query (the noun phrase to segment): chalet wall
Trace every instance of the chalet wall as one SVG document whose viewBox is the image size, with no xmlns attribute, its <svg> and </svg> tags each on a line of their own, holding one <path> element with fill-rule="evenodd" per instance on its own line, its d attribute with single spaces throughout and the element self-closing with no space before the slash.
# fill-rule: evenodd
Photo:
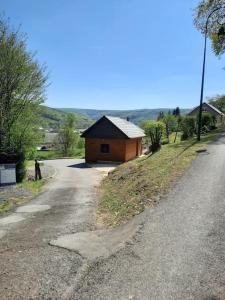
<svg viewBox="0 0 225 300">
<path fill-rule="evenodd" d="M 142 153 L 142 139 L 140 138 L 138 139 L 132 139 L 126 140 L 126 148 L 125 161 L 128 161 L 137 157 L 141 155 Z"/>
<path fill-rule="evenodd" d="M 143 155 L 142 154 L 142 138 L 138 138 L 137 141 L 138 157 L 139 156 Z"/>
<path fill-rule="evenodd" d="M 85 158 L 87 162 L 95 162 L 100 160 L 105 161 L 121 161 L 121 162 L 125 161 L 126 140 L 124 139 L 98 139 L 86 138 L 85 141 Z M 100 148 L 101 143 L 102 144 L 109 144 L 110 149 L 110 153 L 101 153 Z"/>
<path fill-rule="evenodd" d="M 141 138 L 137 139 L 104 139 L 90 138 L 86 138 L 85 141 L 85 158 L 87 162 L 106 161 L 114 161 L 123 162 L 128 161 L 137 157 L 141 155 L 142 151 L 142 140 Z M 101 153 L 101 144 L 109 144 L 110 152 L 111 153 Z"/>
</svg>

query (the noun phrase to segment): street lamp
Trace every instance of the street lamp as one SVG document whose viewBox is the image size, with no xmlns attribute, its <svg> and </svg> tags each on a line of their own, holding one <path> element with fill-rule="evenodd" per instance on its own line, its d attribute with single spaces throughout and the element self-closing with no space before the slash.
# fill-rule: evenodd
<svg viewBox="0 0 225 300">
<path fill-rule="evenodd" d="M 199 142 L 201 138 L 202 116 L 202 111 L 203 101 L 204 91 L 205 73 L 206 57 L 207 43 L 208 27 L 209 21 L 212 15 L 217 11 L 223 8 L 224 7 L 217 7 L 211 12 L 207 18 L 205 26 L 205 30 L 204 49 L 203 64 L 202 75 L 201 92 L 200 99 L 199 114 L 198 127 L 197 138 Z M 225 37 L 225 30 L 223 24 L 219 30 L 218 35 L 219 38 L 224 37 Z"/>
</svg>

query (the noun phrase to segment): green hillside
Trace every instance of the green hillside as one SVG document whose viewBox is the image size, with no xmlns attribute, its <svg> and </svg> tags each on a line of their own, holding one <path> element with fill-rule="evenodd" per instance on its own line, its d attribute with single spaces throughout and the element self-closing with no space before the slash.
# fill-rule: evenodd
<svg viewBox="0 0 225 300">
<path fill-rule="evenodd" d="M 62 108 L 58 109 L 52 108 L 45 106 L 41 106 L 41 115 L 43 122 L 43 127 L 48 128 L 52 128 L 56 131 L 58 131 L 59 127 L 65 122 L 66 118 L 68 112 L 73 112 L 76 117 L 76 128 L 80 129 L 84 129 L 88 127 L 93 124 L 93 120 L 98 120 L 101 116 L 106 115 L 116 116 L 118 117 L 125 118 L 129 117 L 131 122 L 138 124 L 146 120 L 156 120 L 158 115 L 160 111 L 166 112 L 174 110 L 168 108 L 152 109 L 126 110 L 102 110 L 86 109 L 66 108 Z M 184 114 L 188 113 L 191 109 L 181 109 L 181 113 Z"/>
<path fill-rule="evenodd" d="M 87 109 L 65 108 L 60 108 L 61 111 L 68 112 L 73 112 L 78 113 L 78 114 L 90 119 L 95 120 L 99 119 L 100 117 L 104 115 L 108 115 L 115 116 L 123 118 L 129 117 L 131 122 L 138 124 L 146 120 L 156 120 L 158 115 L 160 111 L 167 112 L 170 110 L 173 111 L 173 108 L 146 109 L 132 110 L 101 110 Z M 185 114 L 189 112 L 191 110 L 189 109 L 181 109 L 181 114 Z"/>
<path fill-rule="evenodd" d="M 66 120 L 67 112 L 45 106 L 41 106 L 41 115 L 43 122 L 43 127 L 48 128 L 53 128 L 56 132 L 65 121 Z M 90 126 L 93 122 L 90 118 L 82 114 L 81 114 L 74 112 L 74 113 L 76 117 L 76 128 L 79 129 L 84 129 Z"/>
</svg>

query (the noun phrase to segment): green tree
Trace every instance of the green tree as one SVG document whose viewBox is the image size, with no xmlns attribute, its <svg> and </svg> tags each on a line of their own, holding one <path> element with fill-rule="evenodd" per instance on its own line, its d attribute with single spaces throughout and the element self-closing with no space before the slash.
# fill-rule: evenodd
<svg viewBox="0 0 225 300">
<path fill-rule="evenodd" d="M 85 141 L 84 138 L 79 137 L 77 144 L 77 148 L 80 149 L 84 149 L 85 145 Z"/>
<path fill-rule="evenodd" d="M 181 126 L 182 136 L 182 140 L 185 140 L 193 136 L 196 130 L 196 117 L 192 116 L 187 116 L 183 118 L 180 125 Z"/>
<path fill-rule="evenodd" d="M 163 111 L 160 111 L 160 112 L 157 118 L 157 121 L 159 121 L 163 120 L 164 116 L 165 116 Z"/>
<path fill-rule="evenodd" d="M 74 128 L 75 126 L 75 120 L 76 122 L 75 116 L 72 112 L 67 115 L 67 119 L 64 126 L 61 128 L 57 137 L 57 145 L 60 151 L 62 151 L 63 155 L 66 156 L 73 156 L 74 152 L 75 149 L 79 140 L 79 134 L 75 132 Z"/>
<path fill-rule="evenodd" d="M 7 155 L 18 153 L 18 157 L 24 158 L 28 145 L 33 145 L 35 139 L 39 136 L 36 131 L 38 120 L 38 110 L 39 104 L 43 102 L 45 98 L 45 90 L 47 78 L 45 74 L 45 67 L 39 65 L 34 55 L 27 50 L 26 37 L 17 30 L 11 29 L 8 21 L 1 19 L 0 22 L 0 153 Z"/>
<path fill-rule="evenodd" d="M 210 98 L 207 99 L 209 103 L 210 104 L 217 108 L 218 109 L 222 112 L 225 113 L 225 95 L 217 95 L 217 96 Z"/>
<path fill-rule="evenodd" d="M 164 121 L 166 132 L 166 136 L 169 141 L 169 139 L 170 133 L 176 131 L 177 125 L 177 120 L 176 116 L 175 116 L 172 114 L 166 114 L 162 120 L 163 123 Z"/>
<path fill-rule="evenodd" d="M 176 143 L 178 132 L 180 131 L 181 127 L 181 123 L 183 119 L 183 117 L 179 115 L 178 117 L 177 115 L 177 126 L 175 132 L 174 143 Z"/>
<path fill-rule="evenodd" d="M 151 144 L 150 149 L 153 153 L 159 150 L 161 146 L 161 140 L 164 132 L 165 126 L 163 122 L 157 121 L 147 121 L 143 123 L 143 128 L 145 131 L 146 136 L 150 139 Z"/>
<path fill-rule="evenodd" d="M 213 119 L 211 114 L 206 112 L 203 112 L 202 117 L 202 127 L 207 127 L 209 130 L 213 124 Z"/>
<path fill-rule="evenodd" d="M 181 108 L 177 107 L 173 110 L 173 115 L 177 117 L 181 116 L 180 115 L 180 109 Z"/>
<path fill-rule="evenodd" d="M 224 53 L 225 51 L 225 39 L 222 37 L 218 35 L 218 33 L 221 27 L 221 26 L 220 22 L 224 20 L 225 10 L 224 0 L 202 0 L 198 5 L 195 10 L 194 15 L 194 24 L 199 31 L 203 34 L 205 33 L 205 26 L 207 18 L 212 11 L 218 7 L 222 7 L 212 15 L 209 21 L 208 31 L 208 35 L 212 42 L 212 47 L 216 55 L 220 55 Z M 225 30 L 225 24 L 224 26 L 223 24 L 224 28 Z"/>
</svg>

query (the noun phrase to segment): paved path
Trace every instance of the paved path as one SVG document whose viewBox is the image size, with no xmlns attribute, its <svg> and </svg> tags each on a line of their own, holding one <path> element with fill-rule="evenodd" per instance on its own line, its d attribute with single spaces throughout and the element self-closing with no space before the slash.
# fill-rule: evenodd
<svg viewBox="0 0 225 300">
<path fill-rule="evenodd" d="M 128 245 L 113 256 L 95 265 L 86 277 L 79 292 L 74 291 L 72 299 L 97 299 L 118 300 L 122 299 L 181 300 L 216 300 L 225 300 L 225 137 L 221 137 L 217 142 L 208 147 L 209 153 L 199 154 L 191 167 L 163 201 L 158 206 L 139 217 L 144 224 L 143 230 L 136 238 L 132 245 Z"/>
<path fill-rule="evenodd" d="M 64 160 L 46 161 L 45 163 L 57 168 L 57 175 L 48 185 L 46 191 L 27 205 L 22 207 L 6 218 L 0 218 L 0 299 L 18 300 L 23 299 L 66 299 L 67 291 L 74 283 L 75 278 L 83 264 L 83 259 L 77 254 L 68 250 L 55 247 L 49 245 L 49 241 L 65 234 L 93 230 L 95 227 L 95 188 L 103 174 L 91 168 L 84 168 L 83 160 L 70 160 Z"/>
<path fill-rule="evenodd" d="M 209 153 L 199 154 L 190 168 L 166 197 L 153 209 L 147 211 L 135 219 L 136 224 L 144 224 L 127 244 L 112 255 L 107 258 L 90 262 L 81 257 L 78 253 L 49 245 L 49 241 L 58 237 L 65 235 L 94 229 L 95 209 L 94 185 L 98 182 L 101 176 L 96 170 L 68 167 L 73 162 L 69 161 L 58 161 L 52 162 L 61 172 L 49 186 L 48 191 L 31 203 L 37 208 L 41 205 L 48 205 L 45 211 L 33 213 L 25 213 L 19 212 L 15 215 L 23 219 L 19 222 L 0 226 L 0 299 L 73 299 L 86 300 L 90 299 L 115 300 L 135 299 L 166 300 L 225 300 L 225 136 L 208 147 Z"/>
</svg>

